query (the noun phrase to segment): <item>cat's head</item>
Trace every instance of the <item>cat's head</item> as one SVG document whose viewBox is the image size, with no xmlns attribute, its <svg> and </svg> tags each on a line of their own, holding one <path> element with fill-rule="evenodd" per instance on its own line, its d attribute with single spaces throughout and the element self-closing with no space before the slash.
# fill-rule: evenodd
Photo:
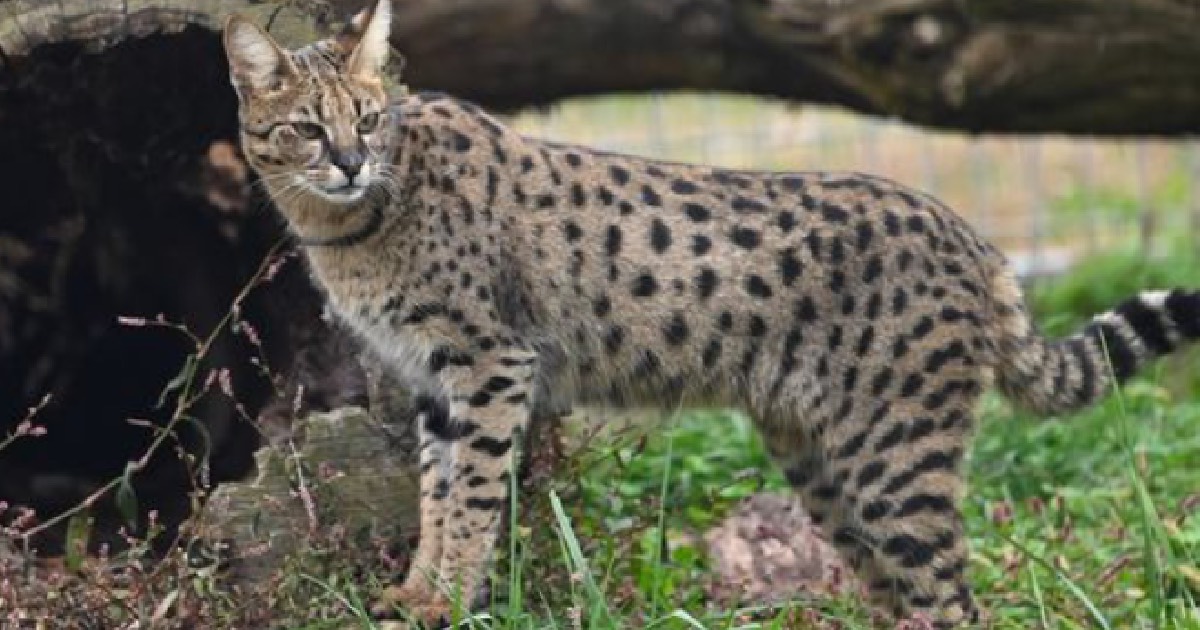
<svg viewBox="0 0 1200 630">
<path fill-rule="evenodd" d="M 388 41 L 391 19 L 390 0 L 378 0 L 375 5 L 359 14 L 341 34 L 294 51 L 285 50 L 257 25 L 235 14 L 225 23 L 224 40 L 233 85 L 238 95 L 242 146 L 249 162 L 279 196 L 311 194 L 335 203 L 350 203 L 359 199 L 370 185 L 386 178 L 389 160 L 387 153 L 393 131 L 382 74 L 389 47 Z"/>
</svg>

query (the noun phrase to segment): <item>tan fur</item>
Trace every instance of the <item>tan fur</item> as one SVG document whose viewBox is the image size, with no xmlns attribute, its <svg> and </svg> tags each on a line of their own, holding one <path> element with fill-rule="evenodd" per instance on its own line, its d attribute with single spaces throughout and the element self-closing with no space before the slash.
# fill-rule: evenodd
<svg viewBox="0 0 1200 630">
<path fill-rule="evenodd" d="M 334 309 L 394 367 L 423 402 L 421 545 L 405 585 L 383 595 L 427 622 L 446 615 L 453 588 L 469 600 L 479 592 L 507 498 L 512 452 L 534 408 L 567 400 L 737 405 L 754 415 L 769 449 L 814 515 L 880 598 L 902 616 L 920 611 L 944 628 L 977 618 L 964 574 L 968 554 L 956 505 L 963 490 L 958 468 L 971 433 L 975 403 L 993 370 L 1006 391 L 1044 411 L 1066 410 L 1099 399 L 1112 381 L 1096 375 L 1105 358 L 1100 343 L 1124 343 L 1126 373 L 1162 350 L 1139 342 L 1157 316 L 1176 338 L 1191 337 L 1194 294 L 1177 292 L 1133 300 L 1075 337 L 1052 344 L 1031 328 L 1017 283 L 1002 257 L 938 201 L 892 182 L 860 174 L 742 172 L 652 161 L 524 138 L 470 104 L 439 95 L 414 95 L 386 105 L 379 78 L 388 14 L 383 0 L 373 14 L 363 14 L 349 33 L 295 52 L 275 66 L 260 60 L 273 47 L 240 22 L 230 23 L 227 46 L 242 101 L 243 147 L 302 246 Z M 363 149 L 369 185 L 353 197 L 328 194 L 331 155 Z M 319 142 L 301 139 L 295 120 L 317 120 L 327 136 Z M 383 123 L 368 134 L 354 132 L 365 111 L 382 111 Z M 262 67 L 284 68 L 276 81 Z"/>
</svg>

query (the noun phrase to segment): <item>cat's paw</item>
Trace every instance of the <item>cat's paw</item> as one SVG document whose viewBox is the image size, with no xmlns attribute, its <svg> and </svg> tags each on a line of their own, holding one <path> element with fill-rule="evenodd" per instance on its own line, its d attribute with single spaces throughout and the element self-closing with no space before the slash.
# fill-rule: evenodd
<svg viewBox="0 0 1200 630">
<path fill-rule="evenodd" d="M 423 624 L 427 628 L 439 628 L 450 620 L 450 603 L 446 597 L 440 593 L 423 577 L 407 579 L 404 584 L 399 586 L 390 586 L 382 591 L 371 607 L 372 614 L 378 618 L 408 617 Z"/>
<path fill-rule="evenodd" d="M 420 622 L 425 630 L 432 630 L 449 627 L 452 617 L 452 607 L 450 602 L 442 597 L 442 601 L 431 602 L 420 605 L 408 605 L 406 610 L 413 619 Z"/>
</svg>

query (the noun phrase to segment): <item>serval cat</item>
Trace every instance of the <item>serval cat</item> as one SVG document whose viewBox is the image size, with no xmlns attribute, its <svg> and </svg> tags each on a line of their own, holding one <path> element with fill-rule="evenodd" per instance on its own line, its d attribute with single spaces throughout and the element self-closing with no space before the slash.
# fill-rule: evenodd
<svg viewBox="0 0 1200 630">
<path fill-rule="evenodd" d="M 1148 361 L 1200 336 L 1200 291 L 1147 291 L 1102 314 L 1070 338 L 1049 341 L 1034 329 L 1013 272 L 999 252 L 938 200 L 882 178 L 852 173 L 767 173 L 668 163 L 523 137 L 472 104 L 436 93 L 389 97 L 382 82 L 391 18 L 389 0 L 381 0 L 335 37 L 289 52 L 251 22 L 234 16 L 225 27 L 225 44 L 237 93 L 244 153 L 297 238 L 333 309 L 381 354 L 425 404 L 420 421 L 420 542 L 407 580 L 383 593 L 380 611 L 396 603 L 414 617 L 433 624 L 448 615 L 453 588 L 468 600 L 481 590 L 508 497 L 515 445 L 535 407 L 569 399 L 738 406 L 753 416 L 771 454 L 814 517 L 881 602 L 902 617 L 922 613 L 940 629 L 973 623 L 979 614 L 964 574 L 968 552 L 958 505 L 963 489 L 960 464 L 972 433 L 975 404 L 989 382 L 1028 408 L 1051 415 L 1093 404 Z"/>
</svg>

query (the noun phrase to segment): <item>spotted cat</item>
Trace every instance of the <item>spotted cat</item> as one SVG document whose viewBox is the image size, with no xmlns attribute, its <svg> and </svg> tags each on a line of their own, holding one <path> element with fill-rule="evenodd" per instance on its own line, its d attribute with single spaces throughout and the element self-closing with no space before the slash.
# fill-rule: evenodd
<svg viewBox="0 0 1200 630">
<path fill-rule="evenodd" d="M 753 416 L 771 454 L 811 513 L 881 601 L 901 617 L 922 612 L 940 629 L 975 621 L 979 614 L 964 574 L 968 553 L 958 506 L 963 486 L 959 468 L 973 428 L 975 404 L 989 382 L 1034 411 L 1066 413 L 1095 402 L 1146 362 L 1200 336 L 1200 291 L 1150 291 L 1128 300 L 1068 338 L 1048 341 L 1033 328 L 1014 274 L 1000 253 L 937 200 L 895 183 L 863 174 L 750 172 L 662 162 L 525 138 L 473 105 L 441 94 L 406 95 L 390 101 L 382 81 L 391 18 L 388 0 L 381 0 L 338 36 L 289 53 L 251 22 L 235 17 L 226 26 L 225 43 L 239 100 L 243 151 L 298 239 L 331 305 L 428 404 L 420 425 L 421 511 L 419 548 L 406 582 L 385 592 L 382 601 L 430 623 L 446 616 L 454 589 L 468 599 L 479 592 L 507 500 L 514 445 L 536 407 L 570 399 L 739 406 Z"/>
</svg>

